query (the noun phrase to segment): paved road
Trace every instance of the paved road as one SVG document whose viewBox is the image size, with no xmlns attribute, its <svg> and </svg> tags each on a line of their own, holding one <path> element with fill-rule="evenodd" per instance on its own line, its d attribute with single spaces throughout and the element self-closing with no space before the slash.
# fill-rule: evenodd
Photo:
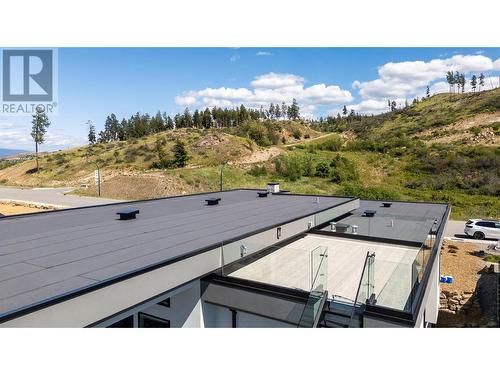
<svg viewBox="0 0 500 375">
<path fill-rule="evenodd" d="M 72 188 L 38 188 L 32 189 L 8 188 L 0 187 L 0 200 L 8 200 L 39 204 L 44 204 L 56 206 L 59 208 L 66 208 L 88 206 L 120 202 L 117 200 L 89 197 L 65 194 L 72 191 Z"/>
</svg>

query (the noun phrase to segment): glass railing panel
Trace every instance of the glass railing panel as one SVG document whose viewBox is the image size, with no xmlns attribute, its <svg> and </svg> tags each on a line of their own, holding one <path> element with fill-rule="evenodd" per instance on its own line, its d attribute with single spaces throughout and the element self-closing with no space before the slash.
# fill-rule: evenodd
<svg viewBox="0 0 500 375">
<path fill-rule="evenodd" d="M 311 285 L 309 296 L 299 321 L 298 327 L 305 327 L 312 328 L 320 312 L 326 297 L 328 272 L 328 248 L 324 246 L 319 246 L 310 252 L 310 279 Z"/>
<path fill-rule="evenodd" d="M 376 271 L 374 275 L 374 290 L 376 305 L 382 306 L 404 311 L 410 311 L 411 307 L 414 287 L 418 279 L 418 271 L 415 266 L 414 262 L 396 262 L 379 259 L 375 259 Z"/>
</svg>

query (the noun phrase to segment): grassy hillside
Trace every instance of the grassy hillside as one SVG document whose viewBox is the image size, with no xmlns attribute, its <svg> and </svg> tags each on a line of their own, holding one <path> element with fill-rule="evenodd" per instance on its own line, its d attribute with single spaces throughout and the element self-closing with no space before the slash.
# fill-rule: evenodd
<svg viewBox="0 0 500 375">
<path fill-rule="evenodd" d="M 340 194 L 356 195 L 362 198 L 446 202 L 453 204 L 452 217 L 458 219 L 473 217 L 496 217 L 500 211 L 500 149 L 499 145 L 500 89 L 471 94 L 439 94 L 400 110 L 375 116 L 350 116 L 312 125 L 315 130 L 302 122 L 282 121 L 250 122 L 234 128 L 213 130 L 179 129 L 130 141 L 99 144 L 94 151 L 98 156 L 103 173 L 102 195 L 113 198 L 134 199 L 215 190 L 219 188 L 220 167 L 224 162 L 224 188 L 249 187 L 264 187 L 270 180 L 279 181 L 284 189 L 299 193 Z M 34 160 L 0 167 L 0 184 L 35 186 L 77 186 L 86 181 L 91 182 L 95 167 L 87 162 L 87 147 L 81 147 L 42 156 L 41 160 L 42 172 L 33 174 Z M 185 168 L 157 169 L 151 167 L 158 159 L 157 150 L 158 138 L 168 159 L 172 157 L 171 151 L 176 140 L 181 139 L 185 143 L 190 160 Z M 79 194 L 96 195 L 95 187 L 91 183 L 89 188 L 78 190 Z"/>
</svg>

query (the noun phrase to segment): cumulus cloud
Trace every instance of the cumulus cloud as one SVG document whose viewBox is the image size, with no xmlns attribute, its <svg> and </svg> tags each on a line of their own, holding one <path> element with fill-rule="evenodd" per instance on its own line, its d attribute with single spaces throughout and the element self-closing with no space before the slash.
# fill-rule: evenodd
<svg viewBox="0 0 500 375">
<path fill-rule="evenodd" d="M 258 88 L 282 88 L 287 87 L 302 86 L 305 81 L 305 78 L 292 74 L 280 74 L 272 72 L 270 73 L 258 76 L 251 83 L 252 86 Z"/>
<path fill-rule="evenodd" d="M 353 87 L 359 90 L 360 96 L 364 99 L 376 99 L 414 96 L 420 92 L 427 85 L 432 84 L 437 80 L 444 77 L 446 71 L 459 71 L 466 74 L 484 72 L 500 69 L 500 59 L 494 61 L 489 57 L 482 55 L 455 55 L 446 59 L 435 59 L 428 61 L 419 61 L 389 62 L 378 68 L 378 73 L 379 77 L 374 80 L 362 82 L 358 81 L 353 81 Z"/>
<path fill-rule="evenodd" d="M 306 117 L 313 117 L 317 106 L 347 103 L 353 100 L 352 94 L 336 85 L 329 85 L 322 83 L 305 86 L 306 78 L 293 74 L 272 72 L 267 74 L 257 76 L 250 83 L 251 89 L 245 88 L 232 88 L 228 87 L 208 88 L 196 91 L 188 91 L 176 97 L 175 101 L 178 105 L 204 107 L 229 107 L 242 104 L 251 108 L 267 107 L 271 103 L 279 103 L 284 102 L 289 103 L 295 98 L 301 106 L 301 114 Z"/>
</svg>

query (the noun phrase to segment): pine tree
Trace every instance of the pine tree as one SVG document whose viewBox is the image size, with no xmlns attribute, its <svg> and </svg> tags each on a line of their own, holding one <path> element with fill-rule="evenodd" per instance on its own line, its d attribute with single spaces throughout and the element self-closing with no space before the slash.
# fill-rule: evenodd
<svg viewBox="0 0 500 375">
<path fill-rule="evenodd" d="M 427 85 L 426 90 L 426 97 L 429 98 L 430 96 L 430 89 L 429 85 Z"/>
<path fill-rule="evenodd" d="M 477 85 L 477 79 L 476 75 L 472 75 L 471 80 L 471 84 L 470 82 L 472 90 L 474 92 L 475 92 Z"/>
<path fill-rule="evenodd" d="M 457 70 L 457 73 L 456 71 L 453 78 L 453 82 L 454 86 L 456 83 L 457 87 L 457 93 L 459 92 L 460 88 L 460 74 Z"/>
<path fill-rule="evenodd" d="M 187 163 L 188 159 L 189 159 L 187 151 L 183 142 L 179 140 L 178 139 L 172 150 L 174 155 L 173 164 L 176 167 L 180 168 L 184 167 Z"/>
<path fill-rule="evenodd" d="M 284 103 L 286 102 L 282 102 L 281 109 L 281 114 L 284 120 L 287 115 L 288 111 L 288 106 Z"/>
<path fill-rule="evenodd" d="M 300 118 L 300 108 L 295 98 L 292 100 L 292 104 L 289 108 L 288 106 L 288 118 L 294 120 L 296 120 Z"/>
<path fill-rule="evenodd" d="M 198 109 L 197 108 L 194 112 L 193 117 L 193 123 L 195 128 L 202 128 L 202 117 Z"/>
<path fill-rule="evenodd" d="M 212 127 L 212 118 L 210 110 L 207 108 L 206 108 L 203 113 L 202 118 L 202 124 L 203 128 L 208 129 Z"/>
<path fill-rule="evenodd" d="M 89 146 L 91 146 L 95 145 L 97 140 L 96 136 L 96 132 L 95 127 L 91 121 L 89 120 L 87 123 L 89 128 L 88 137 Z"/>
<path fill-rule="evenodd" d="M 447 71 L 446 76 L 446 80 L 449 85 L 449 92 L 451 93 L 452 88 L 453 84 L 453 72 L 451 71 Z"/>
<path fill-rule="evenodd" d="M 395 111 L 397 106 L 396 102 L 393 100 L 390 104 L 390 109 L 391 111 Z"/>
<path fill-rule="evenodd" d="M 342 111 L 343 116 L 346 116 L 347 114 L 347 109 L 346 105 L 344 105 Z"/>
<path fill-rule="evenodd" d="M 459 79 L 462 93 L 464 93 L 465 89 L 466 81 L 465 76 L 464 74 L 460 74 L 460 78 Z"/>
<path fill-rule="evenodd" d="M 479 90 L 480 92 L 483 86 L 484 88 L 484 79 L 485 77 L 483 73 L 481 73 L 479 77 Z"/>
<path fill-rule="evenodd" d="M 280 105 L 278 104 L 276 104 L 274 114 L 275 112 L 275 119 L 280 119 L 282 115 Z"/>
<path fill-rule="evenodd" d="M 275 108 L 273 103 L 271 103 L 269 109 L 269 113 L 268 117 L 272 119 L 276 118 L 275 117 Z"/>
<path fill-rule="evenodd" d="M 44 136 L 48 128 L 51 124 L 47 116 L 44 111 L 38 111 L 38 108 L 37 111 L 32 117 L 32 130 L 31 135 L 35 143 L 36 163 L 36 169 L 38 173 L 39 171 L 38 149 L 38 145 L 44 143 Z"/>
</svg>

